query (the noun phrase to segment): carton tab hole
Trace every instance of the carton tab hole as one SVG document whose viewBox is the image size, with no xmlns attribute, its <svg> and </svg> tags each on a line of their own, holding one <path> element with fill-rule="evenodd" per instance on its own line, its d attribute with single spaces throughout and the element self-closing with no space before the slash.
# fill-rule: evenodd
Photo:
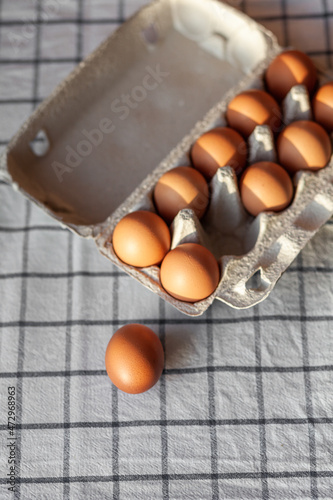
<svg viewBox="0 0 333 500">
<path fill-rule="evenodd" d="M 141 34 L 142 34 L 143 39 L 147 45 L 151 47 L 152 46 L 156 45 L 158 41 L 158 33 L 156 28 L 154 24 L 152 23 L 142 30 Z"/>
<path fill-rule="evenodd" d="M 29 146 L 32 151 L 37 157 L 41 157 L 45 156 L 48 152 L 50 148 L 50 142 L 46 133 L 44 130 L 40 130 L 36 135 L 34 139 L 29 143 Z"/>
</svg>

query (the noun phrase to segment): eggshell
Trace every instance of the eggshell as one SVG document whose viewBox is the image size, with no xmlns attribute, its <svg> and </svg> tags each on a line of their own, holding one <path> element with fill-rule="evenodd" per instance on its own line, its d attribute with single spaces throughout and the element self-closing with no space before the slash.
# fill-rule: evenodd
<svg viewBox="0 0 333 500">
<path fill-rule="evenodd" d="M 279 101 L 283 100 L 293 86 L 302 84 L 307 88 L 310 94 L 313 92 L 317 81 L 317 71 L 311 59 L 303 52 L 296 50 L 288 50 L 278 55 L 272 62 L 267 69 L 265 75 L 266 86 L 269 92 Z"/>
<path fill-rule="evenodd" d="M 294 173 L 300 170 L 318 170 L 326 166 L 330 159 L 332 152 L 331 140 L 325 130 L 318 124 L 312 121 L 298 121 L 292 123 L 284 129 L 278 137 L 277 146 L 277 150 L 280 164 L 286 168 L 290 173 Z"/>
<path fill-rule="evenodd" d="M 144 392 L 148 390 L 156 384 L 162 374 L 164 363 L 164 351 L 160 340 L 154 332 L 146 326 L 139 324 L 127 324 L 116 331 L 109 342 L 106 350 L 105 359 L 106 370 L 109 377 L 115 386 L 119 389 L 127 393 L 136 394 Z"/>
<path fill-rule="evenodd" d="M 236 131 L 227 127 L 217 127 L 203 134 L 194 144 L 191 151 L 191 157 L 194 167 L 202 173 L 207 179 L 211 179 L 215 174 L 219 167 L 231 166 L 235 171 L 239 175 L 245 166 L 247 158 L 247 146 L 242 136 Z"/>
<path fill-rule="evenodd" d="M 291 203 L 293 196 L 293 184 L 286 170 L 276 163 L 270 162 L 258 162 L 248 167 L 243 174 L 240 183 L 240 192 L 242 201 L 247 211 L 254 216 L 264 211 L 271 211 L 278 212 L 284 209 Z"/>
<path fill-rule="evenodd" d="M 214 292 L 219 282 L 220 274 L 218 263 L 212 253 L 204 247 L 195 243 L 185 243 L 177 247 L 168 253 L 162 262 L 160 274 L 161 283 L 164 289 L 171 295 L 177 299 L 187 302 L 195 302 L 206 298 Z"/>
<path fill-rule="evenodd" d="M 239 94 L 231 100 L 227 107 L 226 116 L 229 126 L 235 129 L 245 137 L 249 137 L 257 125 L 268 125 L 274 133 L 280 129 L 281 123 L 281 112 L 278 104 L 272 96 L 262 90 L 250 89 Z"/>
<path fill-rule="evenodd" d="M 317 92 L 313 100 L 313 110 L 315 121 L 322 125 L 328 132 L 333 132 L 333 82 L 329 82 L 321 87 Z"/>
<path fill-rule="evenodd" d="M 158 181 L 154 190 L 154 202 L 157 210 L 160 216 L 170 224 L 180 210 L 187 208 L 193 209 L 199 219 L 204 215 L 209 202 L 209 188 L 205 179 L 198 171 L 191 167 L 187 166 L 179 166 L 165 173 Z"/>
<path fill-rule="evenodd" d="M 114 230 L 112 241 L 114 250 L 119 259 L 128 264 L 137 267 L 146 267 L 159 264 L 162 260 L 170 248 L 171 242 L 171 237 L 168 227 L 163 219 L 153 212 L 145 211 L 136 211 L 125 216 L 117 225 Z"/>
</svg>

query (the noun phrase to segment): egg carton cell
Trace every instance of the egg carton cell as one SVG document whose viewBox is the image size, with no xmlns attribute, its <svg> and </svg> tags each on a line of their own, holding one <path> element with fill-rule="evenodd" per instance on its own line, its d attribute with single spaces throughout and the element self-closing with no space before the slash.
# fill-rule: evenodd
<svg viewBox="0 0 333 500">
<path fill-rule="evenodd" d="M 257 217 L 250 216 L 241 204 L 238 189 L 238 181 L 230 167 L 222 167 L 210 182 L 211 196 L 210 207 L 200 222 L 190 210 L 180 211 L 172 225 L 173 248 L 180 241 L 199 241 L 213 252 L 220 264 L 221 280 L 215 292 L 205 300 L 192 304 L 179 301 L 167 294 L 160 285 L 158 266 L 140 269 L 125 264 L 115 255 L 112 245 L 112 234 L 117 223 L 128 213 L 140 209 L 155 211 L 152 194 L 155 185 L 162 174 L 176 166 L 191 165 L 190 151 L 193 144 L 203 133 L 217 126 L 226 126 L 225 113 L 231 99 L 246 89 L 264 89 L 263 76 L 268 65 L 283 50 L 270 31 L 229 5 L 215 0 L 156 0 L 143 8 L 127 21 L 69 75 L 36 110 L 12 139 L 0 160 L 0 176 L 63 225 L 82 237 L 94 239 L 98 250 L 112 262 L 184 313 L 193 316 L 201 315 L 216 298 L 236 308 L 250 307 L 264 299 L 273 289 L 276 282 L 311 237 L 333 213 L 333 163 L 318 172 L 305 172 L 294 176 L 297 189 L 291 206 L 280 214 L 263 213 Z M 309 119 L 311 111 L 309 97 L 303 86 L 295 86 L 287 95 L 282 105 L 284 123 Z M 272 132 L 266 126 L 258 126 L 248 139 L 250 164 L 260 160 L 275 161 L 276 155 Z M 42 134 L 48 147 L 41 150 L 31 147 Z M 321 82 L 330 78 L 326 72 L 320 72 Z"/>
</svg>

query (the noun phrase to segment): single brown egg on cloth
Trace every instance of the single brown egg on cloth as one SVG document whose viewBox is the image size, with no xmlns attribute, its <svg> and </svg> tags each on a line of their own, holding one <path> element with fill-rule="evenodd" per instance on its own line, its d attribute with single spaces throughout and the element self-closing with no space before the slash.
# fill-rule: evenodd
<svg viewBox="0 0 333 500">
<path fill-rule="evenodd" d="M 187 208 L 192 209 L 199 219 L 204 215 L 209 202 L 209 188 L 205 179 L 201 173 L 189 166 L 179 166 L 168 171 L 160 178 L 155 186 L 153 196 L 156 209 L 160 216 L 169 224 L 171 223 L 180 210 Z"/>
<path fill-rule="evenodd" d="M 241 199 L 245 208 L 251 215 L 256 216 L 263 212 L 269 211 L 280 212 L 289 206 L 293 198 L 294 190 L 292 181 L 286 170 L 281 166 L 275 163 L 266 161 L 267 162 L 260 162 L 250 165 L 244 172 L 240 181 L 240 191 Z"/>
<path fill-rule="evenodd" d="M 315 171 L 325 167 L 328 163 L 331 157 L 332 151 L 332 147 L 330 138 L 322 126 L 315 122 L 303 120 L 294 122 L 287 126 L 280 134 L 277 141 L 277 151 L 280 164 L 288 170 L 291 175 L 298 171 L 305 170 Z"/>
<path fill-rule="evenodd" d="M 265 91 L 254 89 L 250 89 L 235 96 L 228 104 L 226 114 L 226 118 L 229 126 L 236 130 L 246 138 L 249 137 L 257 125 L 268 125 L 274 134 L 280 130 L 281 122 L 281 111 L 279 105 L 273 97 Z"/>
<path fill-rule="evenodd" d="M 179 300 L 187 302 L 196 302 L 204 299 L 211 295 L 217 287 L 220 277 L 220 272 L 218 263 L 214 256 L 208 249 L 201 245 L 196 243 L 184 243 L 171 250 L 166 256 L 162 262 L 160 272 L 160 278 L 162 287 L 172 296 Z"/>
<path fill-rule="evenodd" d="M 333 133 L 333 82 L 329 82 L 324 85 L 320 87 L 313 99 L 312 104 L 313 112 L 315 121 L 324 127 L 329 133 Z"/>
<path fill-rule="evenodd" d="M 147 267 L 159 264 L 170 249 L 171 241 L 171 237 L 169 229 L 164 220 L 156 214 L 148 211 L 141 210 L 130 213 L 120 220 L 113 231 L 112 242 L 114 251 L 121 261 L 135 267 Z"/>
<path fill-rule="evenodd" d="M 191 159 L 194 167 L 204 175 L 208 179 L 212 178 L 220 167 L 228 166 L 232 167 L 237 175 L 241 173 L 246 164 L 248 151 L 246 143 L 241 135 L 237 131 L 227 127 L 217 127 L 200 136 L 191 148 Z"/>
<path fill-rule="evenodd" d="M 265 75 L 265 82 L 268 90 L 278 101 L 282 101 L 286 96 L 293 86 L 304 84 L 310 94 L 314 91 L 317 81 L 317 71 L 311 59 L 303 52 L 296 50 L 287 50 L 278 55 L 272 62 L 267 69 Z"/>
<path fill-rule="evenodd" d="M 135 394 L 143 393 L 153 387 L 159 379 L 162 373 L 164 365 L 164 351 L 160 340 L 156 334 L 148 327 L 140 324 L 127 324 L 116 331 L 109 342 L 106 350 L 105 359 L 106 370 L 109 377 L 116 387 L 126 393 Z"/>
</svg>

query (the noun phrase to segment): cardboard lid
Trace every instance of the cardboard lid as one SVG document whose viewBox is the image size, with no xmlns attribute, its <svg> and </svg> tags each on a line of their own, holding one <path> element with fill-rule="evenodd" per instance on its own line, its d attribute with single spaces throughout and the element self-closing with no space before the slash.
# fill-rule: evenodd
<svg viewBox="0 0 333 500">
<path fill-rule="evenodd" d="M 12 179 L 26 193 L 64 223 L 72 227 L 96 225 L 106 220 L 195 126 L 216 103 L 220 101 L 225 93 L 267 56 L 272 42 L 261 27 L 225 4 L 213 1 L 191 0 L 157 0 L 143 9 L 121 27 L 71 74 L 36 111 L 24 125 L 7 149 L 7 168 Z M 47 143 L 45 152 L 40 156 L 34 152 L 31 143 L 41 131 Z"/>
</svg>

